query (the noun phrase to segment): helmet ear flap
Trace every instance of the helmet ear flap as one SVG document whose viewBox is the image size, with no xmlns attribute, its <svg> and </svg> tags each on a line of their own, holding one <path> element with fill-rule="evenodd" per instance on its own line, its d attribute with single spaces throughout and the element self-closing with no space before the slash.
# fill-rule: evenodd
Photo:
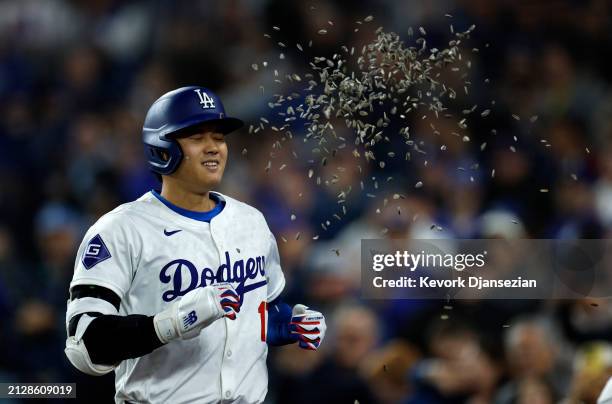
<svg viewBox="0 0 612 404">
<path fill-rule="evenodd" d="M 169 156 L 167 152 L 163 150 L 155 149 L 155 151 L 157 155 L 156 157 L 164 161 L 168 161 L 170 157 Z"/>
<path fill-rule="evenodd" d="M 177 141 L 170 140 L 171 145 L 165 147 L 161 147 L 153 145 L 145 145 L 145 157 L 148 161 L 151 169 L 156 173 L 162 175 L 168 175 L 173 173 L 178 167 L 182 159 L 183 155 L 182 151 Z"/>
</svg>

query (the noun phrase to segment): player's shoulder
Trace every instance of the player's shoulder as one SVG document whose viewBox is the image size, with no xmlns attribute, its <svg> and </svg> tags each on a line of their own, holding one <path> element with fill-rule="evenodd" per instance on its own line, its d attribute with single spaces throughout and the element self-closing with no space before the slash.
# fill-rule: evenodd
<svg viewBox="0 0 612 404">
<path fill-rule="evenodd" d="M 150 192 L 145 194 L 136 200 L 122 204 L 103 215 L 95 222 L 92 228 L 125 227 L 131 227 L 135 219 L 144 211 L 151 208 L 152 204 L 151 205 L 152 196 Z"/>
<path fill-rule="evenodd" d="M 225 209 L 236 214 L 240 215 L 242 219 L 249 218 L 253 220 L 260 221 L 264 224 L 266 223 L 263 213 L 256 208 L 244 202 L 226 195 L 219 192 L 213 191 L 218 195 L 225 201 L 226 205 Z"/>
</svg>

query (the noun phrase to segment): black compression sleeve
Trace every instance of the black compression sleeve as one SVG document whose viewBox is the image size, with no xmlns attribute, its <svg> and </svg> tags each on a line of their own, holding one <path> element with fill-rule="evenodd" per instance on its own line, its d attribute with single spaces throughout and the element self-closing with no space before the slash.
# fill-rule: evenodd
<svg viewBox="0 0 612 404">
<path fill-rule="evenodd" d="M 118 310 L 120 306 L 121 300 L 119 296 L 114 292 L 107 288 L 96 285 L 90 285 L 86 284 L 84 285 L 77 285 L 71 288 L 70 293 L 71 300 L 87 297 L 99 298 L 106 301 L 110 303 Z"/>
<path fill-rule="evenodd" d="M 154 328 L 153 317 L 135 314 L 126 316 L 102 315 L 94 319 L 89 325 L 83 336 L 87 350 L 93 363 L 111 365 L 129 358 L 136 358 L 147 354 L 163 345 L 157 336 Z"/>
</svg>

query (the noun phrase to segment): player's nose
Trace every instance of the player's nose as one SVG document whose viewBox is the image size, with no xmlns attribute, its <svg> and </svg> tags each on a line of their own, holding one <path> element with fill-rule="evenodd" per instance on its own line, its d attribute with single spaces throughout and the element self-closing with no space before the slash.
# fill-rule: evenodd
<svg viewBox="0 0 612 404">
<path fill-rule="evenodd" d="M 219 153 L 219 149 L 217 145 L 213 144 L 209 144 L 211 145 L 205 145 L 203 149 L 203 153 L 209 155 L 215 155 Z"/>
<path fill-rule="evenodd" d="M 202 139 L 202 148 L 204 153 L 207 154 L 215 154 L 219 153 L 219 146 L 218 142 L 214 139 L 213 135 L 209 133 Z"/>
</svg>

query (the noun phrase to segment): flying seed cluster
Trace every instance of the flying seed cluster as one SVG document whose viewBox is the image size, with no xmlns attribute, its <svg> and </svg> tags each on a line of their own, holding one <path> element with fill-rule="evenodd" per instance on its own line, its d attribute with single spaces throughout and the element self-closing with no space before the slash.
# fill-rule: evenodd
<svg viewBox="0 0 612 404">
<path fill-rule="evenodd" d="M 467 93 L 470 84 L 463 70 L 471 67 L 471 62 L 464 59 L 463 42 L 475 28 L 475 25 L 462 32 L 456 32 L 451 24 L 450 29 L 453 36 L 445 49 L 429 48 L 423 27 L 418 28 L 419 37 L 415 39 L 412 27 L 408 31 L 408 38 L 417 46 L 408 46 L 397 33 L 383 31 L 382 27 L 375 30 L 375 39 L 358 50 L 343 46 L 331 57 L 315 57 L 308 65 L 311 70 L 302 77 L 296 73 L 285 74 L 284 78 L 296 87 L 303 85 L 302 89 L 290 94 L 274 94 L 267 106 L 285 122 L 281 127 L 271 124 L 272 117 L 260 117 L 258 123 L 249 127 L 249 133 L 256 133 L 268 128 L 280 135 L 280 139 L 274 142 L 270 155 L 273 159 L 285 140 L 293 138 L 293 131 L 305 131 L 304 142 L 312 142 L 312 152 L 323 167 L 341 149 L 351 146 L 353 156 L 358 159 L 362 157 L 368 162 L 376 161 L 381 168 L 385 167 L 384 157 L 395 158 L 396 152 L 390 152 L 377 157 L 371 147 L 380 142 L 390 140 L 385 130 L 393 121 L 400 128 L 398 134 L 417 153 L 424 153 L 410 137 L 409 121 L 416 112 L 425 113 L 421 118 L 425 120 L 430 113 L 437 118 L 454 118 L 447 111 L 444 103 L 457 97 L 457 91 L 443 81 L 444 73 L 450 72 L 461 75 L 463 91 Z M 342 211 L 332 216 L 337 220 L 341 220 L 340 214 L 346 214 L 346 208 L 343 204 L 351 187 L 337 194 Z M 355 138 L 347 139 L 336 132 L 334 125 L 341 121 Z M 316 175 L 316 185 L 337 183 L 342 170 L 326 180 Z M 283 84 L 278 69 L 274 69 L 275 83 Z M 468 128 L 464 117 L 456 123 L 460 129 Z M 372 21 L 373 17 L 369 16 L 356 24 L 361 25 Z M 307 174 L 308 178 L 315 176 L 315 169 L 310 167 Z M 326 220 L 320 224 L 324 231 L 331 223 Z M 273 167 L 270 159 L 265 168 L 268 173 Z M 399 154 L 410 160 L 411 151 Z M 327 29 L 320 29 L 318 35 L 327 35 Z M 415 188 L 423 188 L 423 181 L 415 183 Z M 491 110 L 481 111 L 481 116 L 486 117 Z M 284 49 L 288 45 L 278 41 L 278 46 Z M 253 64 L 252 69 L 259 70 L 259 64 Z M 306 160 L 316 165 L 310 155 Z M 374 194 L 368 192 L 367 197 L 376 198 Z M 378 184 L 374 178 L 374 188 L 378 190 Z M 298 50 L 303 51 L 302 45 L 296 44 Z M 364 180 L 359 185 L 364 191 Z M 263 62 L 262 67 L 267 67 L 269 63 Z M 470 141 L 465 135 L 462 141 Z M 293 151 L 293 157 L 297 159 L 297 153 Z M 275 25 L 274 31 L 281 31 Z M 278 170 L 285 167 L 283 162 Z M 476 110 L 476 105 L 469 112 Z"/>
<path fill-rule="evenodd" d="M 439 79 L 446 68 L 460 73 L 462 56 L 460 47 L 463 39 L 469 37 L 475 26 L 470 27 L 467 31 L 455 33 L 451 26 L 454 36 L 446 49 L 428 48 L 423 27 L 418 30 L 423 36 L 416 39 L 416 46 L 408 47 L 398 34 L 377 29 L 375 39 L 358 51 L 341 45 L 341 50 L 330 58 L 316 57 L 308 64 L 312 72 L 305 74 L 304 79 L 295 73 L 284 75 L 292 83 L 308 82 L 302 93 L 287 95 L 275 94 L 268 107 L 276 110 L 287 124 L 280 128 L 270 127 L 277 132 L 283 132 L 290 128 L 290 123 L 298 119 L 306 122 L 306 140 L 317 140 L 320 145 L 338 137 L 331 121 L 337 119 L 342 119 L 347 127 L 355 134 L 354 146 L 370 147 L 384 138 L 383 129 L 389 125 L 393 117 L 399 118 L 402 124 L 398 133 L 408 141 L 410 136 L 407 118 L 418 109 L 425 108 L 438 118 L 445 111 L 444 100 L 457 98 L 456 91 Z M 250 132 L 256 133 L 270 124 L 270 119 L 261 116 L 259 125 L 251 125 Z M 283 104 L 298 99 L 304 101 L 299 106 L 283 108 Z M 375 160 L 376 156 L 369 150 L 363 153 L 366 160 Z M 466 129 L 465 118 L 457 124 L 462 129 Z M 276 81 L 281 84 L 278 71 L 274 70 Z M 466 80 L 463 87 L 465 92 L 470 84 Z M 365 18 L 364 23 L 373 20 L 370 16 Z M 412 37 L 413 33 L 411 28 L 407 36 Z M 320 30 L 319 34 L 325 34 L 326 30 Z M 469 67 L 469 60 L 464 64 Z M 258 69 L 255 63 L 252 68 Z M 303 48 L 297 44 L 298 50 Z"/>
</svg>

